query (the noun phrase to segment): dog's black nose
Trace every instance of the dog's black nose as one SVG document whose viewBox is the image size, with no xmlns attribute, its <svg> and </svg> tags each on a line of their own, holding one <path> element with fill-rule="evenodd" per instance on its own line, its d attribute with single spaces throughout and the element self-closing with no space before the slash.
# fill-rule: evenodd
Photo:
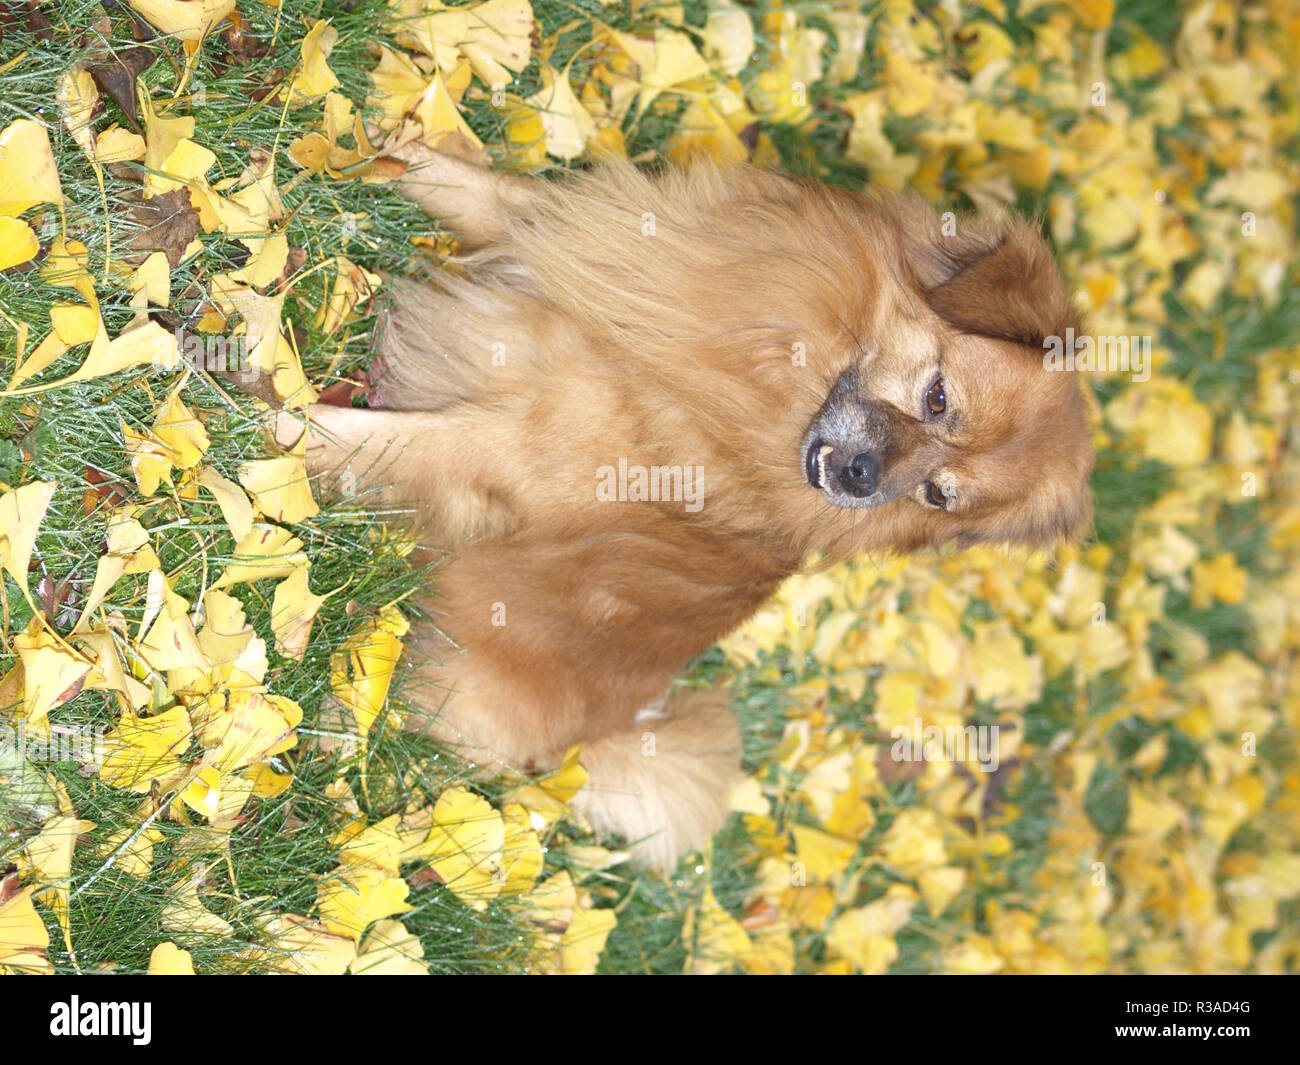
<svg viewBox="0 0 1300 1065">
<path fill-rule="evenodd" d="M 840 474 L 840 479 L 845 489 L 850 495 L 860 498 L 872 495 L 877 489 L 880 465 L 875 455 L 869 452 L 860 452 L 845 465 Z"/>
</svg>

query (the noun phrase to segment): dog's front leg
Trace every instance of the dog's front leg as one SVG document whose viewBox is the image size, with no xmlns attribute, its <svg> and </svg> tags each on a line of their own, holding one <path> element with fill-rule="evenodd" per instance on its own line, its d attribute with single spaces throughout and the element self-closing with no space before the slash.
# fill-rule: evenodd
<svg viewBox="0 0 1300 1065">
<path fill-rule="evenodd" d="M 342 489 L 350 494 L 365 492 L 386 506 L 412 505 L 418 515 L 421 538 L 428 546 L 452 549 L 470 540 L 506 536 L 514 523 L 510 496 L 483 461 L 492 428 L 470 412 L 436 412 L 373 410 L 316 404 L 308 409 L 307 463 L 310 474 L 337 473 Z M 281 446 L 295 446 L 304 430 L 300 418 L 282 412 L 274 429 Z"/>
<path fill-rule="evenodd" d="M 431 149 L 417 141 L 395 149 L 389 154 L 407 165 L 407 171 L 395 181 L 405 197 L 419 204 L 426 214 L 451 226 L 468 247 L 484 246 L 502 238 L 508 215 L 526 211 L 532 199 L 544 187 L 543 183 L 489 169 Z"/>
</svg>

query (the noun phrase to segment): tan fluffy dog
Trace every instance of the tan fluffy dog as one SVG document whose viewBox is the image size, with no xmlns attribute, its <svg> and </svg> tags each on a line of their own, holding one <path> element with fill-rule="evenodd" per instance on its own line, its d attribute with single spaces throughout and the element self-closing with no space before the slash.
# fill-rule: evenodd
<svg viewBox="0 0 1300 1065">
<path fill-rule="evenodd" d="M 746 620 L 813 551 L 834 559 L 865 550 L 996 542 L 1046 546 L 1087 526 L 1091 453 L 1084 403 L 1072 376 L 1043 369 L 1043 339 L 1079 325 L 1050 254 L 1032 226 L 1011 217 L 958 219 L 952 236 L 919 200 L 880 201 L 747 168 L 647 174 L 619 164 L 557 182 L 513 178 L 421 149 L 406 149 L 405 192 L 456 229 L 473 254 L 429 283 L 397 282 L 372 409 L 312 408 L 309 455 L 314 470 L 374 471 L 392 500 L 419 506 L 425 545 L 450 553 L 426 607 L 434 618 L 415 648 L 429 684 L 414 694 L 429 713 L 423 725 L 480 763 L 544 770 L 578 741 L 591 778 L 578 803 L 596 828 L 632 840 L 642 863 L 666 868 L 720 827 L 740 761 L 739 733 L 722 694 L 672 686 L 684 663 Z"/>
</svg>

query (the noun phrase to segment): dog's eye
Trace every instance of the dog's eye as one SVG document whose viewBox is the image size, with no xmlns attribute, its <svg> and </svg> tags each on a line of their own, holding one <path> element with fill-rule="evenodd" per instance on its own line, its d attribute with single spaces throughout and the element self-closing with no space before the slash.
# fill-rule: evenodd
<svg viewBox="0 0 1300 1065">
<path fill-rule="evenodd" d="M 931 481 L 926 483 L 925 488 L 925 496 L 927 503 L 939 509 L 946 509 L 948 499 L 938 485 Z"/>
<path fill-rule="evenodd" d="M 937 377 L 926 392 L 925 403 L 927 412 L 932 415 L 942 414 L 946 409 L 946 397 L 944 383 L 942 377 Z"/>
</svg>

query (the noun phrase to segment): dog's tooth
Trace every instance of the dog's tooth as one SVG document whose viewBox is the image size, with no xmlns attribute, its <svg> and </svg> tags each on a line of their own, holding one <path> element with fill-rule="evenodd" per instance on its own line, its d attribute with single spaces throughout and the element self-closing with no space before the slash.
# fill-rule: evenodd
<svg viewBox="0 0 1300 1065">
<path fill-rule="evenodd" d="M 833 453 L 834 449 L 832 445 L 822 445 L 818 452 L 817 459 L 817 466 L 819 478 L 819 488 L 826 489 L 828 480 L 826 468 L 826 463 L 829 455 Z"/>
</svg>

